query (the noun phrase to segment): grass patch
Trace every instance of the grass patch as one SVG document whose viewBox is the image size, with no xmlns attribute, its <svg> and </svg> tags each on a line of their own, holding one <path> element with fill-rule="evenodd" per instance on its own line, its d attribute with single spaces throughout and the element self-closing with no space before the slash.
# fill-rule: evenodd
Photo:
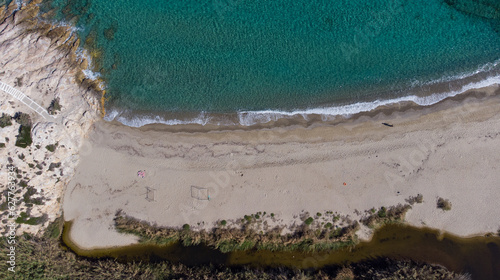
<svg viewBox="0 0 500 280">
<path fill-rule="evenodd" d="M 63 227 L 64 221 L 63 217 L 62 216 L 57 218 L 54 221 L 49 224 L 43 235 L 46 238 L 57 240 L 61 235 Z"/>
<path fill-rule="evenodd" d="M 19 129 L 19 133 L 16 137 L 16 141 L 15 146 L 23 148 L 25 148 L 31 145 L 32 144 L 31 131 L 31 126 L 25 126 L 21 125 Z"/>
</svg>

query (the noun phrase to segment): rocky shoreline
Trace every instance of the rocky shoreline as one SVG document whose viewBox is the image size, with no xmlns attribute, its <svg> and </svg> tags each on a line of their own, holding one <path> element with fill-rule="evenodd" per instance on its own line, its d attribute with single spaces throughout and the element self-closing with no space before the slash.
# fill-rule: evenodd
<svg viewBox="0 0 500 280">
<path fill-rule="evenodd" d="M 0 81 L 22 92 L 51 113 L 52 118 L 45 119 L 18 100 L 4 91 L 0 91 L 0 107 L 5 125 L 0 130 L 0 168 L 7 173 L 7 167 L 13 167 L 16 174 L 14 179 L 16 204 L 13 211 L 21 217 L 16 218 L 18 234 L 22 232 L 37 233 L 61 214 L 62 195 L 65 187 L 74 174 L 75 168 L 79 161 L 83 140 L 87 135 L 95 121 L 99 120 L 101 110 L 99 81 L 93 81 L 86 78 L 82 71 L 87 68 L 88 62 L 76 56 L 80 42 L 69 27 L 54 26 L 43 22 L 37 17 L 39 10 L 37 4 L 42 1 L 33 1 L 17 6 L 16 1 L 12 1 L 10 5 L 4 9 L 0 9 Z M 29 124 L 28 128 L 30 141 L 25 147 L 16 146 L 16 139 L 20 138 L 22 122 L 13 117 L 24 115 Z M 2 200 L 0 207 L 3 213 L 2 223 L 6 224 L 9 219 L 7 210 L 11 205 L 7 204 L 7 181 L 1 181 L 0 185 Z M 0 233 L 8 229 L 2 226 Z"/>
</svg>

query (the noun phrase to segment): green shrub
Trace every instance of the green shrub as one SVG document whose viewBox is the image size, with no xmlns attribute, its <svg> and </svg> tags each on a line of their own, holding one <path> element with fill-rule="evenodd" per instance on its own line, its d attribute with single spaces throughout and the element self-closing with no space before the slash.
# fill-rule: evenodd
<svg viewBox="0 0 500 280">
<path fill-rule="evenodd" d="M 323 216 L 322 215 L 319 211 L 316 215 L 319 217 Z"/>
<path fill-rule="evenodd" d="M 226 220 L 222 220 L 221 223 L 222 226 L 224 226 L 228 223 L 227 222 Z"/>
<path fill-rule="evenodd" d="M 190 229 L 190 225 L 188 224 L 184 224 L 182 228 L 184 229 L 182 230 L 186 230 L 186 231 Z"/>
<path fill-rule="evenodd" d="M 305 220 L 305 224 L 308 225 L 312 224 L 313 220 L 313 219 L 314 218 L 310 217 Z"/>
<path fill-rule="evenodd" d="M 381 207 L 377 214 L 378 216 L 382 218 L 387 216 L 387 211 L 385 207 Z"/>
<path fill-rule="evenodd" d="M 0 148 L 5 148 L 6 146 L 6 144 L 4 143 L 0 143 Z"/>
<path fill-rule="evenodd" d="M 49 144 L 51 145 L 48 145 L 45 147 L 48 151 L 53 152 L 55 151 L 56 147 L 57 146 L 53 144 Z"/>
<path fill-rule="evenodd" d="M 9 115 L 4 113 L 2 113 L 2 116 L 0 118 L 0 128 L 2 128 L 12 125 L 11 119 L 13 118 Z"/>
<path fill-rule="evenodd" d="M 333 226 L 332 223 L 328 222 L 325 226 L 325 228 L 331 228 Z"/>
</svg>

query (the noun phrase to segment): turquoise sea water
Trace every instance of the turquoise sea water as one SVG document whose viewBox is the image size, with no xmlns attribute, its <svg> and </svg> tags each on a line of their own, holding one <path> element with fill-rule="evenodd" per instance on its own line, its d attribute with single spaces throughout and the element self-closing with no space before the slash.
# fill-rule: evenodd
<svg viewBox="0 0 500 280">
<path fill-rule="evenodd" d="M 294 0 L 269 1 L 265 0 L 180 0 L 176 1 L 102 0 L 55 0 L 43 2 L 42 11 L 53 11 L 55 21 L 76 24 L 79 33 L 93 57 L 94 70 L 104 78 L 110 99 L 107 106 L 111 109 L 139 112 L 220 113 L 251 111 L 289 111 L 338 106 L 398 98 L 413 94 L 416 89 L 425 91 L 427 85 L 437 81 L 446 81 L 480 71 L 489 71 L 484 77 L 498 75 L 500 54 L 500 0 L 415 0 L 343 0 L 339 1 L 321 0 L 314 1 Z"/>
</svg>

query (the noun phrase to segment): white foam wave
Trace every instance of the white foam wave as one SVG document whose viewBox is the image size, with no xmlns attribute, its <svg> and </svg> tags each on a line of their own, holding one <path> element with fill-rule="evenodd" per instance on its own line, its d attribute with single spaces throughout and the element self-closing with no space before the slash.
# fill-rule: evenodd
<svg viewBox="0 0 500 280">
<path fill-rule="evenodd" d="M 158 116 L 140 116 L 128 117 L 129 113 L 128 111 L 123 111 L 121 112 L 114 109 L 107 113 L 103 120 L 110 121 L 115 120 L 125 125 L 132 127 L 141 127 L 150 124 L 180 125 L 185 124 L 198 124 L 204 126 L 209 123 L 210 123 L 212 118 L 203 112 L 198 116 L 194 118 L 184 120 L 174 119 L 166 119 L 162 117 Z"/>
<path fill-rule="evenodd" d="M 266 123 L 271 121 L 275 121 L 281 118 L 291 117 L 300 115 L 306 119 L 308 115 L 321 115 L 323 120 L 329 120 L 336 116 L 350 117 L 351 116 L 358 113 L 371 111 L 379 107 L 404 102 L 412 102 L 421 106 L 428 106 L 439 102 L 447 98 L 458 95 L 472 89 L 476 89 L 481 88 L 495 84 L 500 84 L 500 76 L 494 76 L 481 81 L 465 85 L 459 90 L 458 90 L 421 97 L 414 95 L 406 96 L 398 98 L 385 100 L 377 100 L 373 102 L 361 102 L 347 105 L 319 108 L 314 108 L 302 110 L 286 111 L 263 110 L 261 111 L 243 111 L 238 113 L 240 125 L 249 126 L 259 123 Z"/>
<path fill-rule="evenodd" d="M 500 65 L 500 59 L 497 60 L 480 66 L 476 69 L 468 72 L 466 72 L 456 75 L 454 75 L 444 76 L 438 79 L 435 79 L 427 81 L 413 80 L 411 83 L 411 88 L 417 87 L 420 86 L 425 86 L 443 83 L 448 82 L 465 79 L 471 77 L 480 73 L 488 72 L 496 68 Z"/>
<path fill-rule="evenodd" d="M 82 72 L 88 80 L 89 79 L 95 81 L 99 80 L 98 84 L 101 90 L 105 89 L 105 85 L 101 78 L 100 80 L 101 74 L 98 72 L 92 71 L 93 66 L 93 62 L 91 57 L 86 49 L 79 47 L 76 52 L 76 56 L 78 61 L 82 62 L 84 60 L 88 61 L 87 62 L 87 69 L 82 70 Z"/>
</svg>

